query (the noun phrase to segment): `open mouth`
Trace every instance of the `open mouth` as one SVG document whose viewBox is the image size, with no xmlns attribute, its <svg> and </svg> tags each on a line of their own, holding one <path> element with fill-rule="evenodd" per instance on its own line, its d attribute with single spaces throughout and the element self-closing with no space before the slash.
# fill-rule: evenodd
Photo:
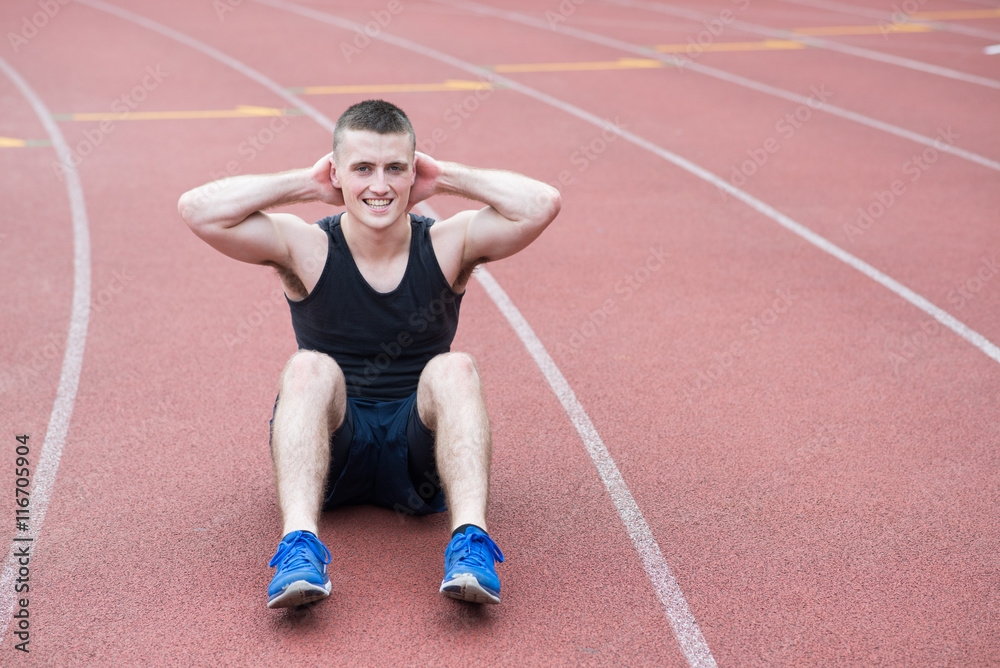
<svg viewBox="0 0 1000 668">
<path fill-rule="evenodd" d="M 364 203 L 371 209 L 376 212 L 383 212 L 387 210 L 391 204 L 392 200 L 390 199 L 363 199 Z"/>
</svg>

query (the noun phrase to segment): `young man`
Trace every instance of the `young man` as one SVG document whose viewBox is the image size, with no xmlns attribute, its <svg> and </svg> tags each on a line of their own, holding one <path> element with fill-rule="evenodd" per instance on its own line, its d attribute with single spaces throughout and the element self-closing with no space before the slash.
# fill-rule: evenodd
<svg viewBox="0 0 1000 668">
<path fill-rule="evenodd" d="M 290 607 L 326 598 L 332 589 L 326 571 L 331 555 L 317 536 L 320 510 L 342 504 L 372 503 L 417 515 L 450 510 L 453 534 L 445 553 L 445 576 L 439 591 L 450 597 L 481 603 L 499 603 L 500 585 L 494 565 L 504 557 L 487 532 L 486 518 L 491 454 L 491 434 L 477 368 L 470 355 L 448 352 L 456 330 L 461 299 L 475 265 L 513 255 L 531 243 L 559 213 L 560 193 L 547 185 L 515 173 L 471 168 L 416 153 L 414 129 L 401 109 L 379 99 L 350 106 L 337 122 L 332 151 L 312 167 L 279 174 L 238 176 L 207 184 L 182 195 L 177 207 L 183 219 L 200 238 L 231 258 L 276 267 L 287 296 L 299 349 L 284 367 L 271 425 L 271 451 L 284 536 L 270 565 L 278 568 L 268 590 L 268 607 Z M 458 195 L 487 205 L 437 222 L 407 213 L 416 203 L 438 194 Z M 264 213 L 265 209 L 316 200 L 347 210 L 313 225 L 288 213 Z"/>
</svg>

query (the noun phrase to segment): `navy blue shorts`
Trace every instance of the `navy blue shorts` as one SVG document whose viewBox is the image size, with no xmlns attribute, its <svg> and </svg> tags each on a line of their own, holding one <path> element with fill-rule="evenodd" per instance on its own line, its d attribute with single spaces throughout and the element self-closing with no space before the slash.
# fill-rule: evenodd
<svg viewBox="0 0 1000 668">
<path fill-rule="evenodd" d="M 345 505 L 373 504 L 407 514 L 422 515 L 446 511 L 446 504 L 434 461 L 434 434 L 419 419 L 415 393 L 406 399 L 383 402 L 359 398 L 348 398 L 344 422 L 330 437 L 331 462 L 323 510 Z M 273 415 L 271 422 L 273 435 Z"/>
</svg>

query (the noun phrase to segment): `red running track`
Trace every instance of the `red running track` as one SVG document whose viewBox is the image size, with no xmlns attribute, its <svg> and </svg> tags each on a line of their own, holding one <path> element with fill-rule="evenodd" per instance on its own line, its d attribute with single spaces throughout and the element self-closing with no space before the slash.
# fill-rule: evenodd
<svg viewBox="0 0 1000 668">
<path fill-rule="evenodd" d="M 482 610 L 438 596 L 446 518 L 407 519 L 370 507 L 325 514 L 322 533 L 334 555 L 332 599 L 302 612 L 267 611 L 263 602 L 279 526 L 267 449 L 267 422 L 280 370 L 295 344 L 272 272 L 226 260 L 194 237 L 175 215 L 179 193 L 224 173 L 271 172 L 313 164 L 330 138 L 313 116 L 123 120 L 68 120 L 67 113 L 111 113 L 130 101 L 138 113 L 292 107 L 287 98 L 191 46 L 195 39 L 287 88 L 474 80 L 457 62 L 481 65 L 612 62 L 637 56 L 569 34 L 479 13 L 458 2 L 402 2 L 378 37 L 405 39 L 455 58 L 450 63 L 378 38 L 348 55 L 356 35 L 319 18 L 256 2 L 119 2 L 118 6 L 180 33 L 172 37 L 87 3 L 65 3 L 32 32 L 41 4 L 17 0 L 0 7 L 1 56 L 52 113 L 76 159 L 90 236 L 90 316 L 72 413 L 51 491 L 32 500 L 46 515 L 31 549 L 30 654 L 15 650 L 18 605 L 6 591 L 0 663 L 33 665 L 410 664 L 688 665 L 697 657 L 723 665 L 990 665 L 1000 661 L 998 542 L 998 361 L 918 308 L 733 196 L 651 152 L 651 147 L 688 159 L 911 289 L 992 343 L 1000 342 L 999 174 L 988 167 L 855 122 L 681 67 L 499 72 L 513 82 L 485 93 L 462 90 L 376 93 L 405 107 L 432 155 L 476 165 L 509 168 L 562 186 L 564 209 L 556 223 L 526 252 L 489 268 L 558 366 L 609 453 L 673 576 L 709 655 L 693 653 L 680 640 L 624 522 L 570 418 L 521 340 L 479 282 L 471 286 L 455 348 L 473 353 L 482 367 L 496 436 L 491 527 L 506 555 L 503 605 Z M 7 539 L 15 539 L 15 435 L 29 433 L 35 474 L 61 380 L 74 291 L 73 208 L 47 129 L 12 78 L 0 77 L 1 136 L 0 159 L 5 206 L 0 233 L 3 461 L 0 488 Z M 816 48 L 700 53 L 695 62 L 803 96 L 827 89 L 831 104 L 930 138 L 944 128 L 956 147 L 998 162 L 994 115 L 1000 90 Z M 694 20 L 596 1 L 577 4 L 506 2 L 503 9 L 640 46 L 684 43 L 705 28 Z M 825 38 L 999 80 L 1000 69 L 981 38 L 938 31 Z M 740 9 L 740 20 L 777 28 L 876 24 L 828 10 L 767 0 Z M 302 5 L 342 21 L 371 22 L 389 4 L 313 2 Z M 294 94 L 328 119 L 370 93 Z M 920 11 L 982 11 L 982 3 L 927 1 Z M 587 112 L 650 144 L 646 148 L 567 111 Z M 969 18 L 952 22 L 1000 33 L 1000 18 Z M 697 11 L 718 17 L 738 3 L 699 2 Z M 717 43 L 764 39 L 727 26 Z M 430 203 L 444 216 L 464 205 L 444 198 Z M 326 211 L 310 204 L 296 212 L 314 220 Z M 526 94 L 519 85 L 547 94 L 564 108 Z"/>
</svg>

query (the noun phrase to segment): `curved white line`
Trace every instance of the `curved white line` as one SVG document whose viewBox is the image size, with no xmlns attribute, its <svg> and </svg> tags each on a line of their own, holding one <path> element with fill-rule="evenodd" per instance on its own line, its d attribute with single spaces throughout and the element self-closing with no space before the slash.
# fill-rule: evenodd
<svg viewBox="0 0 1000 668">
<path fill-rule="evenodd" d="M 656 591 L 680 647 L 692 668 L 713 668 L 716 664 L 681 591 L 651 531 L 618 469 L 585 411 L 553 360 L 519 311 L 492 276 L 481 267 L 476 277 L 515 330 L 539 367 L 579 433 L 622 519 Z M 112 14 L 187 45 L 261 83 L 293 105 L 301 107 L 311 117 L 332 133 L 336 124 L 264 75 L 227 55 L 186 35 L 149 19 L 98 0 L 75 0 L 80 3 Z M 434 217 L 439 218 L 425 203 L 422 208 Z"/>
<path fill-rule="evenodd" d="M 862 273 L 926 313 L 970 343 L 996 362 L 1000 363 L 1000 348 L 922 296 L 765 203 L 692 162 L 582 109 L 496 73 L 490 73 L 491 80 L 503 83 L 506 87 L 558 109 L 614 134 L 656 155 L 739 199 L 754 209 L 820 249 Z M 475 75 L 484 74 L 479 67 L 431 48 L 382 31 L 373 38 L 439 61 Z M 359 25 L 313 9 L 278 0 L 252 0 L 255 2 L 294 13 L 349 30 L 363 29 Z"/>
<path fill-rule="evenodd" d="M 737 19 L 728 24 L 745 32 L 782 39 L 798 41 L 811 46 L 938 76 L 954 80 L 1000 90 L 1000 81 L 947 68 L 915 60 L 816 37 L 803 35 L 786 30 L 772 28 Z M 631 7 L 690 19 L 695 21 L 714 20 L 716 16 L 656 2 L 647 2 L 640 0 L 603 0 L 612 4 Z"/>
<path fill-rule="evenodd" d="M 76 2 L 113 15 L 153 31 L 202 53 L 207 56 L 216 60 L 258 83 L 298 108 L 332 134 L 336 124 L 302 99 L 290 93 L 267 76 L 224 53 L 208 45 L 185 34 L 143 16 L 99 0 L 75 0 Z"/>
<path fill-rule="evenodd" d="M 91 268 L 89 226 L 82 186 L 68 146 L 51 113 L 26 81 L 1 57 L 0 68 L 29 102 L 50 138 L 63 170 L 71 212 L 74 250 L 73 259 L 73 292 L 69 327 L 57 391 L 41 452 L 34 470 L 30 499 L 29 529 L 27 537 L 34 539 L 29 543 L 13 542 L 0 579 L 0 638 L 4 637 L 13 612 L 15 602 L 14 579 L 17 567 L 14 556 L 14 546 L 30 545 L 32 551 L 38 544 L 66 438 L 78 388 L 89 322 L 91 279 Z"/>
<path fill-rule="evenodd" d="M 554 361 L 522 315 L 490 273 L 480 266 L 475 276 L 514 329 L 548 382 L 580 436 L 591 459 L 623 522 L 668 619 L 679 647 L 691 667 L 714 667 L 716 663 L 689 607 L 685 597 L 636 501 L 587 413 Z"/>
<path fill-rule="evenodd" d="M 681 590 L 651 530 L 612 457 L 584 408 L 549 353 L 526 320 L 500 285 L 484 266 L 479 266 L 474 275 L 512 327 L 537 365 L 576 429 L 601 479 L 611 498 L 642 561 L 645 570 L 664 609 L 679 647 L 691 666 L 710 667 L 716 663 Z M 427 216 L 440 218 L 431 207 L 422 204 Z"/>
<path fill-rule="evenodd" d="M 463 0 L 431 0 L 435 2 L 485 15 L 493 16 L 532 27 L 555 32 L 637 55 L 644 58 L 653 59 L 768 95 L 783 99 L 899 137 L 961 158 L 996 171 L 1000 171 L 1000 162 L 927 136 L 825 102 L 820 104 L 814 99 L 732 73 L 702 64 L 690 59 L 670 54 L 664 54 L 597 33 L 562 25 L 550 26 L 547 22 L 515 12 Z"/>
</svg>

